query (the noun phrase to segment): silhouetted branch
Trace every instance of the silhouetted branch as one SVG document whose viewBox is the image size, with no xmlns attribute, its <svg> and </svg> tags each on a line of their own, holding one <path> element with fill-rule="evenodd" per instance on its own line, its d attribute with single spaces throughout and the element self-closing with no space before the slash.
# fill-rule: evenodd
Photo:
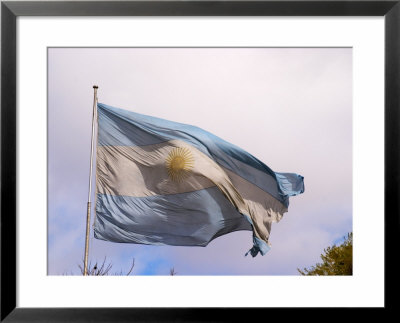
<svg viewBox="0 0 400 323">
<path fill-rule="evenodd" d="M 118 273 L 110 273 L 111 269 L 112 269 L 113 265 L 111 262 L 107 263 L 106 260 L 106 256 L 103 261 L 99 267 L 97 261 L 93 267 L 92 266 L 91 261 L 89 261 L 87 270 L 87 274 L 91 276 L 97 276 L 116 275 L 123 275 L 122 270 Z M 133 270 L 135 263 L 134 257 L 132 260 L 132 264 L 129 270 L 126 275 L 130 275 Z M 83 265 L 79 264 L 78 265 L 82 275 L 84 275 L 84 261 L 82 261 Z"/>
<path fill-rule="evenodd" d="M 132 264 L 130 269 L 126 275 L 127 276 L 129 276 L 133 269 L 135 264 L 135 260 L 133 257 L 132 262 Z"/>
</svg>

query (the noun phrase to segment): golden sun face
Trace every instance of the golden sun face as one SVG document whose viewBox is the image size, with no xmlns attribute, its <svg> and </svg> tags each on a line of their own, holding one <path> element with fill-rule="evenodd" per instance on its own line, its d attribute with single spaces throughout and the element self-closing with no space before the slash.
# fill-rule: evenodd
<svg viewBox="0 0 400 323">
<path fill-rule="evenodd" d="M 166 166 L 168 173 L 169 177 L 174 181 L 178 182 L 182 180 L 189 175 L 189 171 L 193 168 L 194 163 L 194 159 L 189 149 L 187 148 L 178 147 L 171 150 L 166 159 Z"/>
</svg>

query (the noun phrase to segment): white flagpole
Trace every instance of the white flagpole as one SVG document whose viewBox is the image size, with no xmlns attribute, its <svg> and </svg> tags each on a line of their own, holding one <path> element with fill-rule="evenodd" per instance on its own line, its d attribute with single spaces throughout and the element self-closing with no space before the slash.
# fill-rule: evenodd
<svg viewBox="0 0 400 323">
<path fill-rule="evenodd" d="M 87 274 L 88 259 L 89 245 L 90 224 L 91 206 L 91 202 L 92 180 L 93 160 L 94 144 L 95 124 L 95 120 L 97 101 L 97 93 L 98 85 L 93 85 L 94 93 L 93 109 L 92 120 L 92 126 L 91 145 L 90 166 L 89 185 L 89 189 L 87 207 L 87 211 L 86 234 L 85 248 L 84 269 L 84 276 L 88 275 Z"/>
</svg>

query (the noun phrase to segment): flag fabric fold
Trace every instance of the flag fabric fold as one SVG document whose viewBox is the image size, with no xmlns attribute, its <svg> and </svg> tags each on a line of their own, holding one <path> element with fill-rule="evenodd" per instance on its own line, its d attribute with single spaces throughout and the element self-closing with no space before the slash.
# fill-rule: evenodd
<svg viewBox="0 0 400 323">
<path fill-rule="evenodd" d="M 272 223 L 279 221 L 288 209 L 289 197 L 304 192 L 303 176 L 291 173 L 276 173 L 256 158 L 243 150 L 200 128 L 140 114 L 98 103 L 97 108 L 98 132 L 96 162 L 96 219 L 94 225 L 94 236 L 98 239 L 116 242 L 161 245 L 194 246 L 205 246 L 216 237 L 239 230 L 253 230 L 253 246 L 249 251 L 254 258 L 259 252 L 263 255 L 269 250 L 269 239 Z"/>
</svg>

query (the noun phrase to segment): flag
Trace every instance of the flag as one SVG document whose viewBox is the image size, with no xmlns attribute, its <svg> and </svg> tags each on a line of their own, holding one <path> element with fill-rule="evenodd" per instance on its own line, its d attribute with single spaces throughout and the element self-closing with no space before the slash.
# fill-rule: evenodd
<svg viewBox="0 0 400 323">
<path fill-rule="evenodd" d="M 193 246 L 205 246 L 214 239 L 222 235 L 239 230 L 253 230 L 253 246 L 249 251 L 254 258 L 259 252 L 263 255 L 270 249 L 269 239 L 272 223 L 279 221 L 288 209 L 289 197 L 304 192 L 303 176 L 291 173 L 277 173 L 253 156 L 242 149 L 200 128 L 193 126 L 144 115 L 98 103 L 97 108 L 98 131 L 96 161 L 96 216 L 94 226 L 94 234 L 95 238 L 113 242 L 158 245 Z"/>
</svg>

